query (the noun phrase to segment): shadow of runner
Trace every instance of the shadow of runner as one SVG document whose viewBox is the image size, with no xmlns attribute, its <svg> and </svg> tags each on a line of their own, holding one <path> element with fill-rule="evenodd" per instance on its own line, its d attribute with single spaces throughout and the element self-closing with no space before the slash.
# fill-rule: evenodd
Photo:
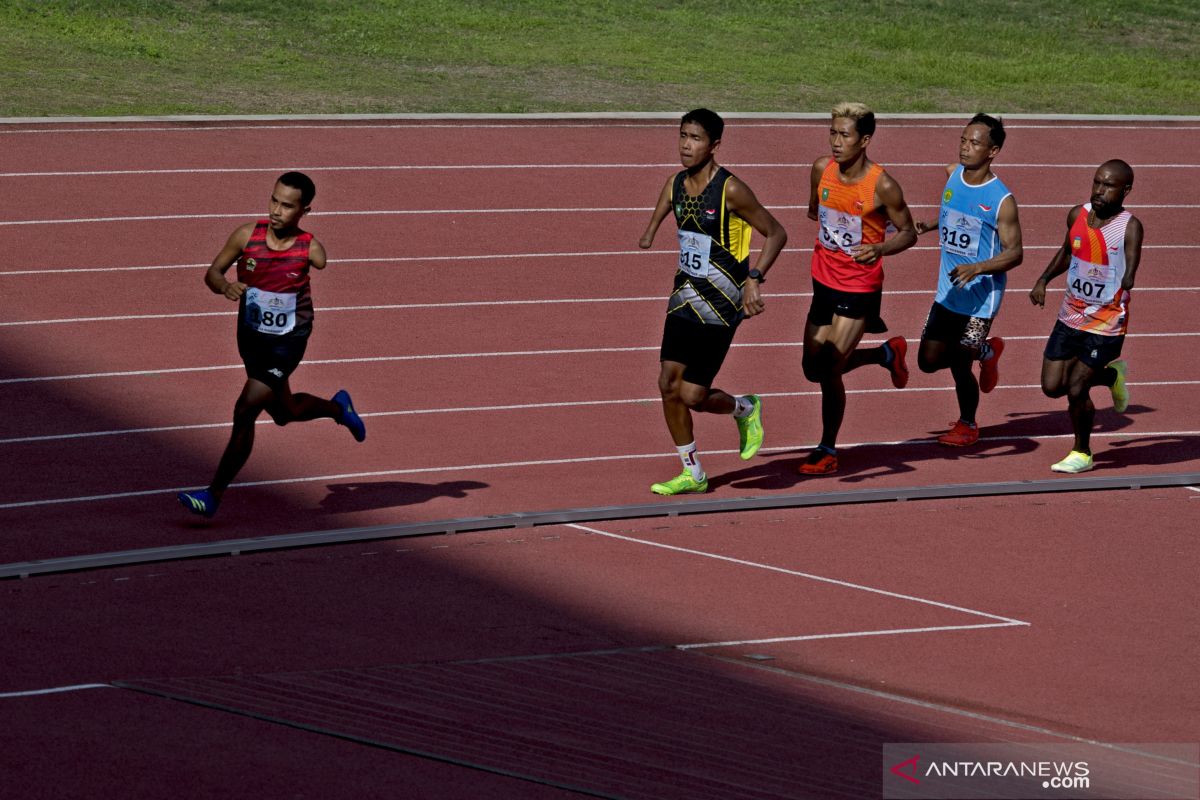
<svg viewBox="0 0 1200 800">
<path fill-rule="evenodd" d="M 329 493 L 320 503 L 321 510 L 326 513 L 344 513 L 418 504 L 440 497 L 465 498 L 470 491 L 489 488 L 490 484 L 477 481 L 465 481 L 461 480 L 430 484 L 402 481 L 358 482 L 328 485 Z"/>
</svg>

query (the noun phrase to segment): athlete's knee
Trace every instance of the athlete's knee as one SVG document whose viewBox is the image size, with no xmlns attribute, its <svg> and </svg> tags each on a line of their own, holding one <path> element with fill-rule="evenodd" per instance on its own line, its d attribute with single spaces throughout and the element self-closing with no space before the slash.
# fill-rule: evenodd
<svg viewBox="0 0 1200 800">
<path fill-rule="evenodd" d="M 809 382 L 820 383 L 828 377 L 831 369 L 831 360 L 825 351 L 814 353 L 806 353 L 802 359 L 802 368 L 804 376 Z"/>
<path fill-rule="evenodd" d="M 1066 396 L 1068 392 L 1068 388 L 1064 385 L 1058 382 L 1052 382 L 1043 380 L 1041 388 L 1045 397 L 1057 399 Z"/>
<path fill-rule="evenodd" d="M 923 353 L 918 353 L 917 361 L 917 365 L 921 372 L 931 374 L 936 372 L 943 368 L 943 366 L 938 359 L 932 358 Z"/>
<path fill-rule="evenodd" d="M 710 393 L 707 387 L 698 386 L 694 384 L 688 384 L 680 387 L 678 394 L 680 400 L 690 409 L 698 409 L 705 401 Z"/>
</svg>

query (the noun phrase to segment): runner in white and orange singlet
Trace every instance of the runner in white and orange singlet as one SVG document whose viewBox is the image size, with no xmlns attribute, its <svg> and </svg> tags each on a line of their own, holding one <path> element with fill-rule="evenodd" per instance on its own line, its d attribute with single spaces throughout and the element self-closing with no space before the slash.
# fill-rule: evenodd
<svg viewBox="0 0 1200 800">
<path fill-rule="evenodd" d="M 903 337 L 893 337 L 879 347 L 856 350 L 864 332 L 883 333 L 888 329 L 880 317 L 883 280 L 883 257 L 901 252 L 916 243 L 917 235 L 900 186 L 882 167 L 868 159 L 866 149 L 875 131 L 875 115 L 863 104 L 847 103 L 834 107 L 829 134 L 832 155 L 817 159 L 812 166 L 808 217 L 820 223 L 812 261 L 813 299 L 807 319 L 804 338 L 803 369 L 807 379 L 821 385 L 823 430 L 819 446 L 812 451 L 798 470 L 805 475 L 829 474 L 837 471 L 836 440 L 845 412 L 844 374 L 866 364 L 879 364 L 890 370 L 894 387 L 904 388 L 909 376 L 904 362 L 907 346 Z M 889 221 L 897 232 L 889 238 L 885 236 Z"/>
<path fill-rule="evenodd" d="M 298 226 L 315 196 L 315 185 L 306 174 L 288 171 L 275 182 L 269 205 L 269 218 L 237 227 L 205 273 L 205 284 L 212 292 L 239 303 L 237 329 L 238 348 L 248 376 L 234 408 L 232 432 L 213 479 L 207 489 L 179 492 L 178 501 L 190 512 L 210 519 L 215 513 L 227 488 L 249 457 L 253 447 L 256 418 L 265 410 L 278 425 L 329 417 L 350 430 L 357 442 L 365 440 L 365 428 L 346 391 L 341 389 L 330 400 L 291 391 L 288 378 L 303 358 L 314 319 L 309 276 L 310 268 L 325 269 L 327 254 L 319 241 Z M 237 263 L 236 281 L 228 281 L 224 274 Z"/>
<path fill-rule="evenodd" d="M 1070 454 L 1050 467 L 1054 472 L 1077 473 L 1091 470 L 1095 463 L 1089 446 L 1095 411 L 1090 395 L 1091 386 L 1110 387 L 1114 410 L 1122 414 L 1129 404 L 1126 361 L 1119 359 L 1128 325 L 1129 301 L 1140 259 L 1143 231 L 1142 223 L 1122 205 L 1133 185 L 1133 169 L 1122 160 L 1109 160 L 1100 166 L 1094 176 L 1090 203 L 1075 206 L 1068 214 L 1066 239 L 1030 292 L 1032 303 L 1044 307 L 1047 282 L 1064 272 L 1068 274 L 1066 293 L 1045 349 L 1041 380 L 1043 392 L 1054 399 L 1066 395 L 1075 441 Z"/>
</svg>

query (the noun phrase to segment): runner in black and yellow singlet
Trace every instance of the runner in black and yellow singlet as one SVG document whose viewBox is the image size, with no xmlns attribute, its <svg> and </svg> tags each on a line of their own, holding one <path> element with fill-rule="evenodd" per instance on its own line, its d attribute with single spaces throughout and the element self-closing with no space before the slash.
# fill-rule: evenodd
<svg viewBox="0 0 1200 800">
<path fill-rule="evenodd" d="M 345 390 L 340 390 L 329 401 L 306 393 L 292 393 L 288 379 L 302 359 L 312 327 L 313 313 L 309 276 L 310 268 L 325 269 L 326 253 L 320 242 L 299 227 L 300 220 L 309 210 L 316 188 L 309 177 L 300 172 L 289 172 L 279 177 L 272 191 L 268 219 L 242 225 L 235 230 L 205 273 L 205 283 L 212 292 L 238 303 L 237 339 L 239 352 L 245 363 L 247 378 L 235 407 L 231 436 L 208 488 L 177 493 L 178 501 L 190 512 L 210 519 L 215 514 L 227 488 L 251 454 L 256 419 L 265 410 L 278 425 L 329 417 L 350 430 L 357 442 L 365 439 L 365 428 Z M 236 280 L 226 280 L 225 273 L 237 263 Z"/>
<path fill-rule="evenodd" d="M 679 154 L 684 169 L 665 183 L 647 228 L 638 245 L 648 250 L 661 223 L 673 211 L 677 222 L 679 251 L 673 291 L 669 301 L 660 355 L 659 386 L 667 425 L 684 467 L 675 479 L 651 485 L 653 493 L 667 495 L 708 491 L 708 482 L 697 455 L 690 411 L 733 415 L 739 430 L 741 458 L 750 459 L 762 443 L 761 401 L 755 394 L 735 397 L 712 386 L 741 320 L 765 310 L 759 284 L 786 242 L 786 231 L 758 201 L 750 188 L 713 160 L 723 135 L 724 121 L 712 111 L 698 108 L 682 117 L 679 132 Z M 766 238 L 753 270 L 748 267 L 751 230 L 756 230 Z"/>
</svg>

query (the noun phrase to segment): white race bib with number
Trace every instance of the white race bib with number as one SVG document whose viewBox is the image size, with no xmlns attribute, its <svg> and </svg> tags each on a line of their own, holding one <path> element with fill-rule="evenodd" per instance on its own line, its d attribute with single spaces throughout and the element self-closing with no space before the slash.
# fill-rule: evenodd
<svg viewBox="0 0 1200 800">
<path fill-rule="evenodd" d="M 282 335 L 291 332 L 295 328 L 296 306 L 296 294 L 270 292 L 251 287 L 245 291 L 245 311 L 244 322 L 252 329 L 260 333 L 272 335 Z"/>
<path fill-rule="evenodd" d="M 977 257 L 979 249 L 979 242 L 982 232 L 982 220 L 977 217 L 966 215 L 952 209 L 946 209 L 940 225 L 941 247 L 948 253 L 969 258 Z"/>
<path fill-rule="evenodd" d="M 848 254 L 862 243 L 862 217 L 821 206 L 819 209 L 820 243 L 829 250 L 839 250 Z"/>
<path fill-rule="evenodd" d="M 709 274 L 709 260 L 712 242 L 711 237 L 705 234 L 681 230 L 678 233 L 680 251 L 679 256 L 679 269 L 684 272 L 694 277 L 703 278 Z"/>
<path fill-rule="evenodd" d="M 1111 265 L 1102 265 L 1090 263 L 1073 256 L 1068 271 L 1068 290 L 1071 294 L 1090 305 L 1103 305 L 1111 302 L 1119 286 L 1115 268 Z"/>
</svg>

